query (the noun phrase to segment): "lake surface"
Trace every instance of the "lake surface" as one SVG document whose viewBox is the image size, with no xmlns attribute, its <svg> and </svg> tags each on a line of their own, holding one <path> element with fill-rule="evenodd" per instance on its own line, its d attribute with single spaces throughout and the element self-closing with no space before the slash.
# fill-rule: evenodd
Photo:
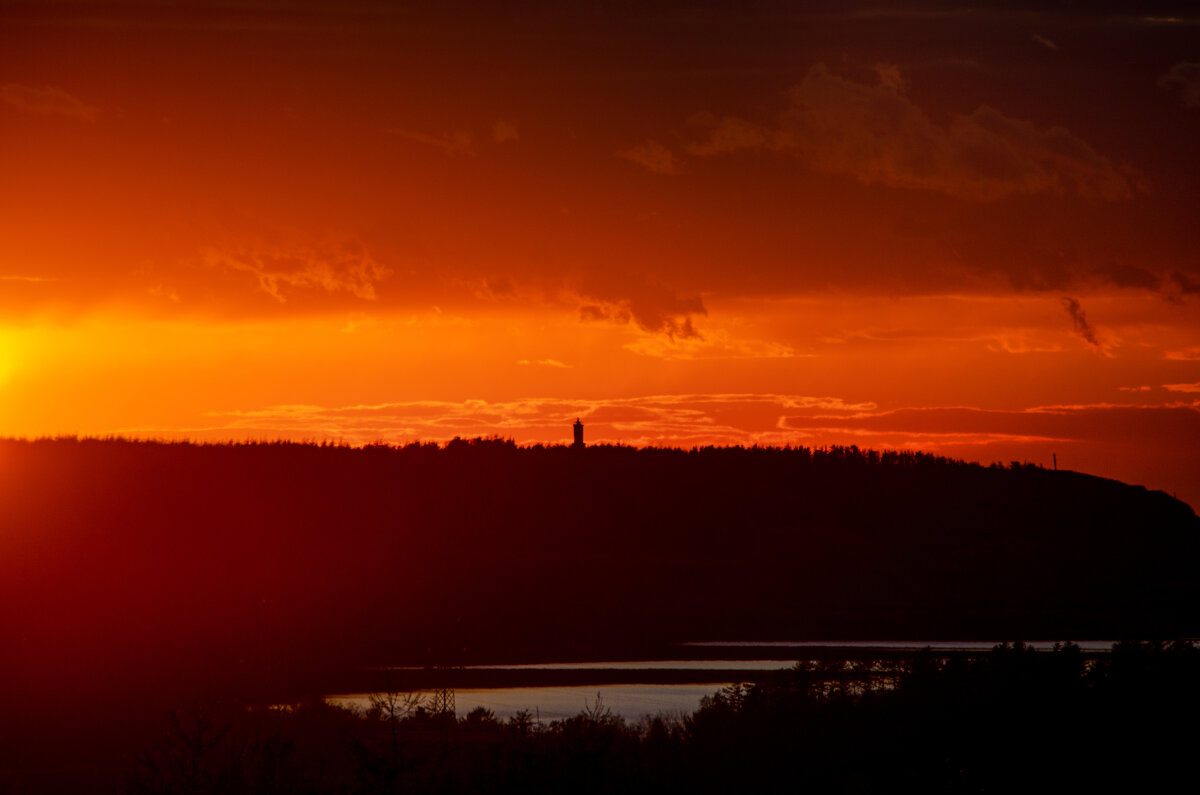
<svg viewBox="0 0 1200 795">
<path fill-rule="evenodd" d="M 627 719 L 634 721 L 653 716 L 680 717 L 693 712 L 699 707 L 701 699 L 719 690 L 722 685 L 604 685 L 568 687 L 499 688 L 493 689 L 456 689 L 456 713 L 460 718 L 478 707 L 486 708 L 502 719 L 510 718 L 520 711 L 527 710 L 537 719 L 543 722 L 568 718 L 593 707 L 599 697 L 602 706 Z M 369 694 L 352 694 L 327 698 L 328 702 L 341 706 L 365 710 L 370 707 Z"/>
<path fill-rule="evenodd" d="M 702 699 L 737 681 L 745 681 L 747 673 L 787 669 L 802 659 L 837 659 L 839 650 L 859 660 L 873 650 L 890 655 L 929 648 L 935 652 L 987 652 L 997 641 L 799 641 L 744 642 L 706 641 L 680 644 L 679 656 L 712 654 L 714 659 L 664 659 L 480 665 L 461 666 L 454 670 L 467 681 L 514 674 L 527 674 L 517 679 L 521 686 L 495 687 L 455 687 L 456 714 L 461 717 L 481 706 L 503 720 L 525 710 L 544 722 L 572 717 L 600 702 L 612 712 L 632 721 L 654 716 L 679 717 L 696 711 Z M 370 693 L 347 693 L 327 696 L 329 703 L 365 710 L 370 707 Z M 1109 640 L 1072 641 L 1084 652 L 1109 652 L 1114 642 Z M 1052 650 L 1055 641 L 1026 642 L 1026 646 L 1041 650 Z M 399 672 L 417 672 L 429 669 L 397 665 L 382 670 Z M 557 685 L 563 678 L 585 678 L 590 684 Z M 740 659 L 755 652 L 775 658 Z M 544 678 L 547 684 L 530 686 L 527 680 Z M 676 674 L 681 682 L 660 681 Z"/>
<path fill-rule="evenodd" d="M 589 661 L 585 662 L 479 665 L 462 666 L 460 670 L 473 671 L 601 671 L 608 670 L 619 671 L 642 670 L 715 671 L 722 670 L 776 670 L 789 667 L 793 661 L 777 659 L 758 659 L 754 660 L 726 659 L 698 660 L 682 660 Z M 398 666 L 386 670 L 407 671 L 426 670 L 418 666 Z"/>
<path fill-rule="evenodd" d="M 677 717 L 695 712 L 703 698 L 734 682 L 731 673 L 789 669 L 795 661 L 786 659 L 740 659 L 661 660 L 599 661 L 464 666 L 457 670 L 485 675 L 489 672 L 535 672 L 548 678 L 567 672 L 594 677 L 599 683 L 573 686 L 473 687 L 455 688 L 457 715 L 461 717 L 479 707 L 489 709 L 499 718 L 509 718 L 524 709 L 532 713 L 537 720 L 548 721 L 572 717 L 593 706 L 599 697 L 602 706 L 631 721 L 659 715 Z M 693 680 L 687 683 L 657 683 L 625 682 L 618 684 L 603 683 L 607 675 L 627 679 L 639 672 L 646 672 L 646 679 L 676 672 Z M 370 693 L 332 695 L 326 699 L 331 703 L 363 710 L 370 708 Z M 424 670 L 416 667 L 401 666 L 388 669 L 401 672 Z"/>
<path fill-rule="evenodd" d="M 1001 641 L 703 641 L 680 644 L 685 647 L 723 649 L 747 648 L 812 650 L 817 649 L 841 649 L 858 651 L 876 649 L 890 651 L 917 651 L 928 648 L 934 651 L 988 651 Z M 1104 640 L 1052 641 L 1024 641 L 1024 646 L 1040 650 L 1051 650 L 1056 643 L 1074 643 L 1083 651 L 1108 652 L 1116 641 Z"/>
</svg>

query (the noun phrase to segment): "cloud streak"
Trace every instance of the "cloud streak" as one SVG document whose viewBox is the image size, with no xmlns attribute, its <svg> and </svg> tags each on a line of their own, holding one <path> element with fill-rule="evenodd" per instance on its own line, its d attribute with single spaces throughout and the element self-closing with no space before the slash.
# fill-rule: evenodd
<svg viewBox="0 0 1200 795">
<path fill-rule="evenodd" d="M 35 87 L 11 83 L 0 86 L 0 100 L 21 111 L 37 115 L 58 116 L 92 122 L 100 117 L 100 109 L 88 104 L 60 88 L 51 86 Z"/>
<path fill-rule="evenodd" d="M 553 359 L 547 359 L 531 360 L 523 359 L 517 361 L 517 364 L 523 366 L 535 365 L 558 369 L 572 369 L 572 366 L 563 362 Z"/>
<path fill-rule="evenodd" d="M 375 442 L 446 441 L 454 437 L 499 436 L 523 443 L 567 444 L 575 417 L 584 420 L 587 442 L 682 447 L 737 444 L 825 446 L 850 445 L 876 449 L 920 450 L 977 461 L 1033 460 L 1049 466 L 1051 453 L 1057 453 L 1062 467 L 1088 472 L 1101 465 L 1107 475 L 1179 490 L 1184 499 L 1200 499 L 1188 474 L 1200 465 L 1200 400 L 1188 399 L 1166 404 L 1113 404 L 1049 405 L 1010 410 L 954 406 L 881 409 L 874 404 L 831 397 L 778 394 L 712 393 L 593 399 L 527 398 L 508 400 L 419 401 L 343 406 L 285 405 L 210 414 L 204 428 L 135 428 L 118 431 L 127 435 L 218 440 L 280 438 L 341 441 L 357 445 Z M 1178 384 L 1181 393 L 1189 393 L 1196 384 Z"/>
<path fill-rule="evenodd" d="M 46 283 L 60 281 L 57 277 L 34 276 L 26 275 L 0 275 L 0 281 L 31 283 Z"/>
<path fill-rule="evenodd" d="M 1060 302 L 1072 320 L 1075 332 L 1090 345 L 1099 350 L 1104 349 L 1097 337 L 1094 330 L 1088 321 L 1085 313 L 1077 299 L 1070 297 L 1063 297 Z"/>
<path fill-rule="evenodd" d="M 770 359 L 811 358 L 814 354 L 800 354 L 790 345 L 780 342 L 735 338 L 725 329 L 705 329 L 704 333 L 689 337 L 672 337 L 659 334 L 647 334 L 628 344 L 624 348 L 640 355 L 668 360 L 736 359 Z"/>
<path fill-rule="evenodd" d="M 441 441 L 457 436 L 492 435 L 512 436 L 520 441 L 556 441 L 567 437 L 573 420 L 580 416 L 589 428 L 589 440 L 658 445 L 753 443 L 777 437 L 781 418 L 798 411 L 849 415 L 876 409 L 874 403 L 856 403 L 833 397 L 775 394 L 720 393 L 667 395 L 598 399 L 526 398 L 504 401 L 417 401 L 345 406 L 283 405 L 209 415 L 215 422 L 203 429 L 206 436 L 220 438 L 330 438 L 353 442 L 430 440 Z"/>
<path fill-rule="evenodd" d="M 1196 346 L 1180 350 L 1173 350 L 1167 351 L 1164 355 L 1164 359 L 1174 361 L 1200 361 L 1200 346 Z"/>
<path fill-rule="evenodd" d="M 818 414 L 788 416 L 783 423 L 786 428 L 809 430 L 828 430 L 833 427 L 860 433 L 908 434 L 933 439 L 941 434 L 951 438 L 979 437 L 981 443 L 1006 438 L 1015 438 L 1072 441 L 1110 439 L 1139 432 L 1152 433 L 1156 426 L 1165 434 L 1170 419 L 1182 420 L 1193 429 L 1200 429 L 1200 407 L 1195 404 L 1158 405 L 1101 403 L 1097 404 L 1038 406 L 1015 410 L 1003 410 L 968 407 L 910 407 L 880 411 L 866 411 L 845 415 Z M 1142 418 L 1140 422 L 1116 422 L 1136 417 Z"/>
<path fill-rule="evenodd" d="M 681 446 L 712 444 L 799 444 L 811 446 L 852 443 L 875 448 L 943 450 L 951 447 L 970 457 L 967 450 L 1004 444 L 1118 442 L 1165 437 L 1200 438 L 1200 401 L 1160 405 L 1128 404 L 1093 404 L 1001 410 L 966 407 L 929 407 L 880 410 L 875 404 L 831 397 L 778 394 L 713 393 L 595 399 L 525 398 L 506 401 L 417 401 L 345 406 L 281 405 L 249 410 L 213 413 L 203 435 L 218 438 L 291 438 L 338 439 L 352 443 L 423 441 L 445 441 L 455 436 L 498 435 L 524 442 L 569 442 L 570 426 L 576 417 L 582 418 L 591 442 L 622 442 L 627 444 Z M 1179 384 L 1179 392 L 1200 391 L 1196 384 Z"/>
<path fill-rule="evenodd" d="M 449 156 L 465 156 L 470 157 L 475 155 L 471 133 L 463 131 L 458 131 L 442 136 L 431 135 L 426 133 L 399 128 L 390 128 L 388 132 L 414 142 L 439 149 Z M 511 133 L 515 134 L 515 127 Z M 496 132 L 494 127 L 493 134 Z"/>
</svg>

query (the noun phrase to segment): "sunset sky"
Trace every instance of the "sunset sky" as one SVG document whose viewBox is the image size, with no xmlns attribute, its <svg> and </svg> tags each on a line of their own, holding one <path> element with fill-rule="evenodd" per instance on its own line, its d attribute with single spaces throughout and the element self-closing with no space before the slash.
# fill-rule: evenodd
<svg viewBox="0 0 1200 795">
<path fill-rule="evenodd" d="M 117 435 L 215 440 L 279 438 L 401 442 L 497 434 L 524 442 L 567 442 L 578 415 L 590 440 L 643 445 L 790 444 L 916 449 L 983 462 L 1025 460 L 1161 488 L 1200 508 L 1200 11 L 1190 4 L 1006 3 L 1000 11 L 938 3 L 526 2 L 489 6 L 368 2 L 6 2 L 0 5 L 0 436 Z"/>
</svg>

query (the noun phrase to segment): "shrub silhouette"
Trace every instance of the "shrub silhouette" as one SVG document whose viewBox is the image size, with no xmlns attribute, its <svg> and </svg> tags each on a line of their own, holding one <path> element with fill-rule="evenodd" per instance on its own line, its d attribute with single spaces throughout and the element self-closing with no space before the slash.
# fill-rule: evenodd
<svg viewBox="0 0 1200 795">
<path fill-rule="evenodd" d="M 845 674 L 862 674 L 845 660 L 804 664 L 717 692 L 682 721 L 660 717 L 633 724 L 613 715 L 598 698 L 573 717 L 543 725 L 524 713 L 502 721 L 480 709 L 454 721 L 417 710 L 395 722 L 408 761 L 398 768 L 388 761 L 389 718 L 375 709 L 357 714 L 314 704 L 270 713 L 242 709 L 226 725 L 202 716 L 185 725 L 173 723 L 148 758 L 174 761 L 140 768 L 155 771 L 152 779 L 135 779 L 134 792 L 558 792 L 905 791 L 993 792 L 1021 788 L 1109 791 L 1166 787 L 1190 773 L 1197 729 L 1175 719 L 1200 707 L 1200 654 L 1191 643 L 1118 645 L 1109 656 L 1085 655 L 1071 645 L 1040 653 L 1017 643 L 976 655 L 922 653 L 891 663 L 902 672 L 896 687 L 844 688 Z M 315 724 L 326 725 L 324 746 L 310 743 Z"/>
</svg>

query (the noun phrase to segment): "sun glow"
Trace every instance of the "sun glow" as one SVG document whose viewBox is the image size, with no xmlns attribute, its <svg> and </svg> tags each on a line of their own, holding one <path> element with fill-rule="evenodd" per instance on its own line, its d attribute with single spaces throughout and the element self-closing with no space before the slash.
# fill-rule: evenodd
<svg viewBox="0 0 1200 795">
<path fill-rule="evenodd" d="M 658 15 L 596 20 L 588 32 L 541 17 L 473 25 L 469 47 L 458 25 L 370 8 L 339 26 L 301 6 L 219 24 L 183 4 L 151 24 L 118 11 L 104 27 L 62 13 L 0 15 L 0 43 L 14 67 L 0 79 L 0 385 L 0 435 L 106 434 L 407 440 L 496 433 L 529 442 L 561 440 L 560 412 L 587 411 L 593 437 L 643 444 L 787 443 L 922 447 L 974 457 L 1043 458 L 1069 448 L 1072 465 L 1196 496 L 1193 386 L 1200 378 L 1200 283 L 1192 218 L 1200 169 L 1193 57 L 1170 59 L 1157 39 L 1176 26 L 1112 20 L 1104 47 L 1145 46 L 1162 57 L 1120 59 L 1131 71 L 1107 99 L 1137 112 L 1097 116 L 1089 99 L 1102 76 L 1060 23 L 1040 27 L 1032 45 L 1058 60 L 1036 64 L 998 45 L 978 65 L 961 58 L 962 40 L 1030 42 L 1021 24 L 971 17 L 895 17 L 887 46 L 861 32 L 862 17 L 717 14 L 676 26 L 668 64 Z M 876 416 L 820 418 L 782 406 L 772 396 L 810 396 L 875 407 Z M 694 36 L 727 24 L 778 31 L 778 39 Z M 632 79 L 596 77 L 618 40 Z M 758 396 L 670 408 L 662 396 Z M 1048 81 L 998 79 L 1016 67 L 1055 70 Z M 1083 406 L 1077 412 L 1030 419 L 1047 405 Z"/>
</svg>

